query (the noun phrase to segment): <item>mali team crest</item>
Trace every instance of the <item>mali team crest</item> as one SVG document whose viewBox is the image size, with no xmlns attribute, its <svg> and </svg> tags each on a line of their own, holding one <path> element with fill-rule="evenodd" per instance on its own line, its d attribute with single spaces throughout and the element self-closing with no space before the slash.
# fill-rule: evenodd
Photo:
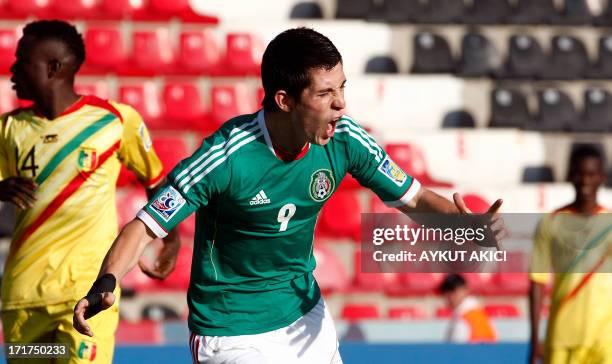
<svg viewBox="0 0 612 364">
<path fill-rule="evenodd" d="M 78 167 L 80 171 L 84 172 L 88 172 L 92 171 L 96 168 L 98 160 L 96 150 L 93 148 L 82 147 L 79 149 L 78 160 Z"/>
<path fill-rule="evenodd" d="M 321 202 L 326 200 L 332 193 L 335 187 L 335 183 L 334 178 L 330 170 L 324 169 L 320 169 L 315 171 L 311 177 L 309 188 L 310 196 L 314 201 Z"/>
</svg>

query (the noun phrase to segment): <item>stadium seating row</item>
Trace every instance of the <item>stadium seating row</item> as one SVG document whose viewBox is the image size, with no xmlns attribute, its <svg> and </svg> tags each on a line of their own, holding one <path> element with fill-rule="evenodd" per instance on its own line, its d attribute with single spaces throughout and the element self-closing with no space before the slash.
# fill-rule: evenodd
<svg viewBox="0 0 612 364">
<path fill-rule="evenodd" d="M 600 132 L 612 131 L 612 94 L 606 89 L 599 87 L 593 87 L 584 91 L 583 111 L 578 110 L 569 95 L 557 88 L 548 88 L 537 91 L 538 109 L 537 115 L 532 115 L 529 110 L 526 96 L 517 88 L 500 87 L 493 90 L 491 94 L 491 127 L 518 128 L 542 131 Z"/>
<path fill-rule="evenodd" d="M 217 34 L 210 28 L 194 30 L 184 30 L 178 35 L 178 39 L 172 39 L 169 27 L 156 27 L 152 29 L 135 30 L 130 36 L 131 49 L 126 52 L 126 40 L 117 24 L 110 26 L 91 26 L 84 31 L 84 39 L 88 58 L 79 73 L 101 75 L 112 73 L 127 76 L 182 75 L 235 76 L 258 75 L 263 44 L 253 34 L 231 32 L 226 35 L 225 47 L 222 52 L 217 40 Z M 0 32 L 0 73 L 6 74 L 14 60 L 15 51 L 20 34 L 19 29 L 3 28 Z"/>
<path fill-rule="evenodd" d="M 29 17 L 46 18 L 81 19 L 111 20 L 130 19 L 142 21 L 166 21 L 177 17 L 184 22 L 217 23 L 219 19 L 210 16 L 197 14 L 191 6 L 189 0 L 148 0 L 142 1 L 120 0 L 49 0 L 45 1 L 31 0 L 2 0 L 0 4 L 0 19 L 24 19 Z"/>
<path fill-rule="evenodd" d="M 119 86 L 117 100 L 128 104 L 136 108 L 146 121 L 149 128 L 153 130 L 189 130 L 207 132 L 215 130 L 220 124 L 237 115 L 255 112 L 263 97 L 263 90 L 250 89 L 245 83 L 236 83 L 211 86 L 207 98 L 210 102 L 203 102 L 204 96 L 196 82 L 180 81 L 167 81 L 160 91 L 154 82 L 149 81 L 129 83 Z M 0 112 L 6 112 L 19 105 L 9 82 L 0 82 Z M 90 83 L 78 83 L 76 87 L 77 91 L 82 94 L 94 94 L 104 98 L 110 97 L 108 84 L 102 80 Z"/>
<path fill-rule="evenodd" d="M 179 75 L 237 76 L 258 75 L 263 45 L 260 36 L 253 33 L 239 32 L 230 32 L 226 34 L 224 50 L 218 43 L 216 32 L 210 28 L 202 30 L 183 30 L 175 40 L 167 27 L 135 30 L 127 42 L 119 26 L 88 26 L 84 34 L 88 58 L 80 73 L 100 75 L 111 73 L 129 76 Z M 612 36 L 602 36 L 599 41 L 599 58 L 594 62 L 590 62 L 585 46 L 579 38 L 565 35 L 554 36 L 551 40 L 551 52 L 547 55 L 534 37 L 522 34 L 510 36 L 506 62 L 502 60 L 500 53 L 484 34 L 473 32 L 465 34 L 461 43 L 461 56 L 456 60 L 453 56 L 448 41 L 441 35 L 428 32 L 421 32 L 414 35 L 412 72 L 421 74 L 436 73 L 453 73 L 463 77 L 485 77 L 529 79 L 559 79 L 612 78 Z M 13 60 L 19 34 L 17 29 L 0 29 L 0 73 L 8 73 Z M 399 68 L 394 58 L 389 56 L 371 55 L 365 66 L 365 73 L 397 73 Z M 126 50 L 125 43 L 131 44 L 131 50 Z"/>
<path fill-rule="evenodd" d="M 437 288 L 443 277 L 443 273 L 405 272 L 382 272 L 382 268 L 378 267 L 379 273 L 372 272 L 371 266 L 366 273 L 362 266 L 362 256 L 358 250 L 354 252 L 353 263 L 347 272 L 339 257 L 325 243 L 318 243 L 315 247 L 315 256 L 317 260 L 315 275 L 321 288 L 325 292 L 358 293 L 366 293 L 383 292 L 390 297 L 415 296 L 435 294 Z M 473 292 L 480 295 L 521 295 L 527 292 L 528 282 L 526 270 L 525 257 L 519 252 L 509 252 L 513 257 L 514 263 L 523 265 L 523 269 L 518 267 L 516 272 L 508 272 L 500 271 L 489 273 L 464 273 Z"/>
<path fill-rule="evenodd" d="M 566 35 L 556 35 L 551 38 L 550 52 L 546 55 L 535 37 L 525 34 L 512 35 L 508 40 L 508 49 L 505 62 L 500 53 L 484 34 L 477 32 L 464 33 L 461 44 L 461 55 L 458 60 L 454 59 L 448 41 L 441 35 L 425 32 L 415 34 L 413 45 L 414 55 L 412 73 L 453 73 L 463 77 L 481 77 L 560 80 L 589 78 L 598 79 L 612 79 L 612 36 L 603 35 L 599 40 L 599 54 L 596 62 L 590 62 L 584 43 L 577 37 Z M 370 66 L 370 71 L 392 71 L 392 67 L 385 68 L 382 64 L 377 68 Z"/>
<path fill-rule="evenodd" d="M 544 24 L 567 25 L 582 25 L 586 24 L 607 25 L 612 24 L 612 5 L 609 5 L 598 15 L 592 13 L 586 0 L 564 0 L 561 9 L 557 8 L 554 0 L 474 0 L 470 1 L 458 0 L 386 0 L 382 1 L 370 0 L 337 0 L 336 17 L 348 19 L 365 19 L 373 21 L 383 21 L 395 23 L 404 23 L 409 22 L 431 24 L 457 23 L 474 24 Z"/>
</svg>

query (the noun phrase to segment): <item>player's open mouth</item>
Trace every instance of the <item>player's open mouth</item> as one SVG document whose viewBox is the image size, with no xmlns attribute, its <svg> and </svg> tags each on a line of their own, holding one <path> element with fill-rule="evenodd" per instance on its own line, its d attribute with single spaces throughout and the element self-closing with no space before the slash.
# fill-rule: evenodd
<svg viewBox="0 0 612 364">
<path fill-rule="evenodd" d="M 336 119 L 327 125 L 327 137 L 329 138 L 333 137 L 335 131 L 336 125 L 338 119 Z"/>
</svg>

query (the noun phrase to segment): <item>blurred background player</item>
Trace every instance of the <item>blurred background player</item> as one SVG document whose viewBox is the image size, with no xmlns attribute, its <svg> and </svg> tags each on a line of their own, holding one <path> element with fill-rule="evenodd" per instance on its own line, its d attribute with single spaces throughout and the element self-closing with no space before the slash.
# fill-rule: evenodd
<svg viewBox="0 0 612 364">
<path fill-rule="evenodd" d="M 445 276 L 438 289 L 446 301 L 452 312 L 446 337 L 447 341 L 455 343 L 461 343 L 496 342 L 496 334 L 487 314 L 477 299 L 470 294 L 470 290 L 466 281 L 461 274 L 449 274 Z"/>
<path fill-rule="evenodd" d="M 612 273 L 602 268 L 610 265 L 611 222 L 608 214 L 599 215 L 609 211 L 597 200 L 598 191 L 605 180 L 605 162 L 601 151 L 592 145 L 578 146 L 572 153 L 569 162 L 569 180 L 575 188 L 575 200 L 570 204 L 557 210 L 541 221 L 536 232 L 529 298 L 530 303 L 531 345 L 529 361 L 533 364 L 542 359 L 545 364 L 597 364 L 612 363 Z M 544 346 L 539 343 L 538 336 L 542 304 L 546 286 L 553 277 L 550 309 Z M 570 246 L 576 237 L 580 239 L 582 250 Z M 569 249 L 570 265 L 563 257 Z M 574 230 L 577 225 L 586 228 Z M 594 253 L 594 259 L 588 259 Z"/>
<path fill-rule="evenodd" d="M 2 319 L 5 343 L 67 343 L 70 348 L 70 358 L 52 362 L 82 362 L 111 363 L 118 317 L 117 305 L 94 319 L 91 324 L 98 328 L 99 337 L 87 338 L 72 328 L 72 310 L 76 301 L 85 293 L 97 274 L 91 268 L 100 265 L 116 233 L 115 184 L 122 164 L 135 173 L 143 186 L 151 193 L 163 180 L 162 166 L 154 150 L 146 127 L 138 113 L 128 105 L 106 101 L 94 96 L 78 95 L 73 88 L 76 73 L 86 57 L 82 37 L 72 25 L 59 21 L 37 21 L 27 25 L 18 44 L 16 60 L 11 69 L 14 88 L 19 98 L 34 101 L 32 106 L 15 110 L 2 116 L 0 135 L 0 200 L 12 202 L 18 207 L 17 220 L 2 280 Z M 159 255 L 156 268 L 143 267 L 150 275 L 162 277 L 171 272 L 180 241 L 172 234 Z M 37 359 L 42 363 L 53 359 Z"/>
<path fill-rule="evenodd" d="M 374 192 L 389 206 L 407 212 L 469 213 L 463 201 L 456 193 L 454 203 L 421 186 L 419 182 L 401 170 L 373 139 L 354 121 L 345 114 L 344 88 L 346 82 L 341 55 L 332 42 L 322 34 L 307 28 L 296 28 L 282 32 L 267 45 L 262 62 L 262 81 L 265 92 L 262 110 L 254 114 L 239 116 L 228 121 L 215 133 L 204 140 L 201 147 L 190 157 L 181 162 L 169 175 L 169 181 L 121 232 L 112 247 L 89 294 L 75 306 L 75 329 L 94 337 L 94 332 L 84 319 L 112 304 L 114 286 L 133 266 L 147 244 L 156 237 L 164 237 L 167 231 L 196 211 L 196 235 L 192 273 L 188 295 L 190 342 L 194 363 L 341 363 L 335 326 L 314 277 L 313 234 L 319 211 L 348 173 Z M 498 199 L 488 210 L 493 214 L 502 204 Z"/>
</svg>

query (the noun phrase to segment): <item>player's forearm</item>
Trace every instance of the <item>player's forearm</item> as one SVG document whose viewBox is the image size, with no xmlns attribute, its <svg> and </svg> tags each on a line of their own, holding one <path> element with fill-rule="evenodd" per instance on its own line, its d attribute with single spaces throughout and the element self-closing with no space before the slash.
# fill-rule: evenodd
<svg viewBox="0 0 612 364">
<path fill-rule="evenodd" d="M 539 337 L 539 330 L 540 316 L 541 308 L 543 300 L 543 285 L 532 281 L 530 283 L 529 295 L 530 335 L 530 341 L 532 348 L 538 345 Z"/>
<path fill-rule="evenodd" d="M 408 204 L 399 207 L 399 210 L 406 214 L 415 213 L 460 213 L 453 202 L 426 188 L 422 187 Z"/>
<path fill-rule="evenodd" d="M 145 226 L 145 225 L 140 219 L 134 219 L 125 226 L 115 240 L 111 248 L 107 254 L 104 260 L 100 271 L 99 276 L 109 273 L 113 274 L 118 282 L 119 280 L 136 265 L 146 246 L 157 237 Z"/>
</svg>

